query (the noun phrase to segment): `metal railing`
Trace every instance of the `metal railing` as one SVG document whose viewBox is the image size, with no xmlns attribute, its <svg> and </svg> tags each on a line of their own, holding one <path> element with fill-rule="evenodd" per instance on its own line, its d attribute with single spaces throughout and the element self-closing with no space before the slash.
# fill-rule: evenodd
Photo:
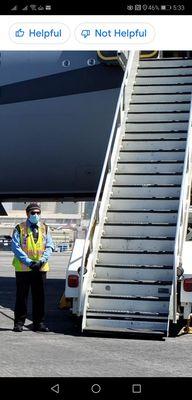
<svg viewBox="0 0 192 400">
<path fill-rule="evenodd" d="M 187 229 L 188 215 L 189 208 L 190 202 L 190 195 L 192 175 L 192 95 L 191 98 L 191 102 L 190 109 L 188 130 L 186 146 L 185 157 L 183 171 L 183 175 L 181 189 L 177 222 L 175 242 L 174 253 L 174 258 L 173 281 L 173 322 L 176 323 L 177 321 L 177 269 L 182 261 L 182 256 L 183 246 L 185 239 Z"/>
<path fill-rule="evenodd" d="M 119 63 L 124 71 L 126 70 L 128 58 L 129 56 L 129 52 L 127 51 L 120 51 L 118 52 L 117 52 Z"/>
<path fill-rule="evenodd" d="M 97 192 L 89 226 L 84 246 L 80 276 L 79 291 L 79 297 L 78 312 L 80 316 L 81 310 L 81 297 L 83 281 L 84 271 L 89 254 L 93 248 L 93 239 L 95 227 L 99 224 L 100 220 L 100 203 L 102 198 L 102 194 L 105 184 L 107 177 L 111 171 L 112 165 L 112 153 L 118 129 L 121 125 L 124 117 L 124 112 L 127 106 L 127 102 L 129 101 L 130 94 L 125 91 L 128 81 L 134 60 L 135 60 L 135 52 L 130 52 L 126 67 L 124 76 L 120 91 L 111 132 L 107 149 L 102 171 Z M 139 61 L 139 54 L 138 59 Z"/>
</svg>

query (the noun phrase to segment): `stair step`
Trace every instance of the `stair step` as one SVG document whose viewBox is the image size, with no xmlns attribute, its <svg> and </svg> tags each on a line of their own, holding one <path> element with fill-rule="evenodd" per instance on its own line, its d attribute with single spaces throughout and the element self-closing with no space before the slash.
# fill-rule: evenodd
<svg viewBox="0 0 192 400">
<path fill-rule="evenodd" d="M 157 296 L 161 298 L 165 296 L 169 296 L 171 293 L 171 286 L 172 282 L 166 284 L 148 283 L 142 282 L 144 283 L 138 283 L 134 281 L 130 282 L 110 281 L 104 282 L 97 280 L 93 280 L 92 285 L 91 294 L 101 295 L 120 296 Z"/>
<path fill-rule="evenodd" d="M 160 212 L 156 210 L 157 211 L 146 210 L 145 212 L 137 210 L 133 211 L 134 210 L 123 210 L 119 211 L 110 209 L 112 210 L 107 210 L 106 221 L 107 222 L 116 223 L 120 223 L 122 222 L 131 224 L 134 223 L 148 223 L 146 222 L 155 223 L 160 223 L 164 222 L 171 223 L 176 223 L 177 221 L 177 210 L 169 211 L 165 211 L 165 210 Z"/>
<path fill-rule="evenodd" d="M 104 240 L 107 239 L 113 240 L 114 239 L 120 240 L 120 239 L 124 240 L 124 239 L 129 241 L 132 240 L 142 240 L 142 241 L 146 240 L 153 241 L 153 240 L 158 241 L 160 240 L 165 241 L 172 241 L 176 238 L 172 236 L 169 237 L 160 235 L 152 235 L 148 236 L 142 235 L 127 235 L 127 234 L 119 236 L 110 234 L 106 234 L 100 237 Z"/>
<path fill-rule="evenodd" d="M 162 132 L 166 131 L 166 132 L 170 131 L 174 132 L 183 130 L 187 132 L 188 126 L 188 119 L 183 121 L 175 120 L 170 121 L 162 120 L 152 120 L 147 122 L 140 120 L 142 121 L 136 121 L 134 122 L 127 120 L 126 124 L 126 128 L 125 132 L 151 132 L 155 131 Z"/>
<path fill-rule="evenodd" d="M 183 83 L 181 84 L 176 84 L 168 85 L 170 84 L 162 85 L 164 84 L 154 85 L 147 85 L 135 84 L 133 88 L 133 94 L 145 94 L 143 93 L 150 94 L 152 93 L 157 94 L 163 94 L 167 93 L 170 94 L 174 94 L 176 95 L 180 93 L 182 94 L 186 93 L 190 93 L 192 86 L 192 84 Z"/>
<path fill-rule="evenodd" d="M 89 297 L 90 298 L 112 300 L 122 300 L 120 299 L 124 300 L 147 301 L 164 302 L 168 302 L 169 300 L 169 296 L 165 296 L 163 297 L 146 295 L 144 296 L 137 296 L 131 295 L 133 296 L 127 295 L 113 295 L 105 294 L 107 295 L 101 294 L 90 294 Z"/>
<path fill-rule="evenodd" d="M 119 185 L 143 184 L 160 184 L 158 185 L 167 184 L 175 184 L 180 185 L 182 180 L 182 174 L 177 174 L 171 173 L 173 174 L 120 174 L 116 173 L 115 176 L 114 180 L 114 184 Z"/>
<path fill-rule="evenodd" d="M 158 162 L 150 162 L 152 161 L 146 162 L 130 162 L 118 161 L 117 166 L 117 170 L 115 170 L 119 173 L 168 173 L 172 173 L 180 172 L 180 174 L 183 170 L 183 162 L 168 163 Z"/>
<path fill-rule="evenodd" d="M 145 257 L 145 255 L 149 256 L 162 255 L 172 255 L 174 251 L 170 250 L 154 250 L 156 249 L 152 250 L 146 249 L 148 250 L 140 249 L 133 250 L 129 249 L 122 250 L 108 249 L 101 249 L 103 250 L 99 250 L 98 254 L 110 254 L 108 255 L 115 254 L 125 255 L 126 254 L 131 256 L 132 255 L 138 255 L 138 257 L 143 254 Z"/>
<path fill-rule="evenodd" d="M 156 161 L 178 161 L 176 160 L 184 161 L 184 157 L 185 153 L 184 148 L 183 150 L 171 151 L 167 150 L 163 151 L 150 151 L 144 150 L 146 151 L 140 150 L 141 151 L 136 150 L 132 151 L 121 150 L 119 154 L 119 157 L 121 161 L 147 161 L 151 160 Z"/>
<path fill-rule="evenodd" d="M 141 237 L 142 238 L 134 237 L 125 237 L 101 236 L 100 249 L 105 250 L 110 252 L 113 251 L 128 251 L 143 252 L 147 251 L 147 253 L 161 252 L 173 252 L 175 243 L 174 238 L 152 238 L 154 237 L 149 238 Z"/>
<path fill-rule="evenodd" d="M 102 320 L 102 323 L 98 324 L 98 320 L 93 320 L 87 319 L 86 324 L 86 325 L 83 329 L 83 331 L 88 331 L 103 332 L 122 333 L 138 335 L 138 334 L 142 335 L 146 335 L 165 336 L 166 334 L 166 329 L 167 325 L 165 324 L 160 325 L 160 323 L 156 324 L 144 323 L 142 324 L 138 322 L 137 323 L 131 322 L 125 324 L 125 323 L 118 321 L 115 325 L 115 321 L 109 322 L 109 320 Z"/>
<path fill-rule="evenodd" d="M 172 149 L 176 149 L 180 150 L 186 148 L 186 140 L 163 140 L 151 141 L 141 140 L 139 141 L 122 139 L 122 150 L 147 150 L 151 151 L 158 150 L 167 150 L 171 151 Z"/>
<path fill-rule="evenodd" d="M 137 235 L 150 236 L 157 235 L 169 237 L 174 237 L 176 232 L 176 224 L 169 225 L 167 224 L 161 225 L 155 224 L 153 225 L 149 223 L 147 224 L 124 224 L 126 223 L 118 224 L 108 224 L 104 223 L 103 233 L 107 235 L 114 235 L 118 236 L 125 235 Z"/>
<path fill-rule="evenodd" d="M 173 85 L 178 84 L 180 85 L 185 84 L 192 85 L 192 75 L 180 75 L 172 76 L 174 75 L 164 76 L 166 75 L 159 76 L 155 76 L 153 75 L 149 76 L 141 75 L 141 74 L 136 76 L 135 84 L 138 85 Z"/>
<path fill-rule="evenodd" d="M 179 199 L 171 198 L 166 199 L 152 198 L 151 199 L 145 198 L 138 198 L 130 199 L 112 198 L 111 196 L 110 201 L 110 208 L 114 210 L 139 210 L 145 212 L 148 210 L 168 210 L 177 209 L 179 205 Z"/>
<path fill-rule="evenodd" d="M 111 296 L 97 295 L 89 295 L 88 302 L 88 308 L 96 308 L 99 310 L 107 309 L 112 310 L 116 309 L 119 310 L 142 311 L 150 310 L 152 312 L 163 312 L 167 313 L 169 306 L 169 296 L 162 297 L 156 296 Z"/>
<path fill-rule="evenodd" d="M 169 206 L 170 204 L 171 203 L 166 201 L 171 200 L 179 200 L 179 196 L 167 196 L 169 195 L 162 196 L 158 195 L 160 196 L 155 195 L 152 197 L 144 196 L 142 190 L 140 190 L 140 192 L 138 196 L 121 196 L 117 196 L 111 195 L 111 200 L 119 202 L 119 203 L 124 201 L 125 207 L 128 202 L 129 204 L 129 200 L 137 200 L 140 205 L 142 200 L 146 200 L 149 201 L 145 204 L 154 205 L 156 209 L 157 203 L 158 200 L 160 205 L 161 203 L 161 202 L 165 200 L 164 204 Z M 142 209 L 141 207 L 140 207 L 139 208 L 141 211 Z M 145 208 L 143 208 L 144 209 L 145 211 Z"/>
<path fill-rule="evenodd" d="M 144 140 L 142 139 L 149 140 L 163 140 L 161 139 L 170 140 L 168 139 L 175 140 L 186 139 L 187 134 L 185 131 L 173 132 L 172 131 L 166 132 L 159 132 L 153 131 L 155 132 L 144 132 L 146 133 L 140 132 L 125 132 L 125 134 L 123 138 L 129 140 Z"/>
<path fill-rule="evenodd" d="M 160 112 L 160 111 L 156 109 L 156 111 L 150 112 L 149 111 L 145 112 L 133 112 L 129 111 L 127 115 L 127 122 L 145 122 L 143 123 L 150 122 L 158 122 L 162 121 L 164 122 L 183 121 L 187 121 L 189 117 L 189 112 L 182 111 L 176 112 L 178 111 L 172 112 L 164 112 L 166 111 Z"/>
<path fill-rule="evenodd" d="M 141 188 L 139 189 L 149 188 L 156 189 L 154 188 L 161 189 L 169 189 L 173 188 L 173 189 L 177 188 L 181 188 L 181 185 L 175 184 L 139 184 L 135 183 L 137 184 L 130 184 L 132 185 L 126 184 L 118 185 L 114 184 L 112 188 L 134 188 L 132 189 Z M 122 174 L 125 175 L 129 175 L 127 174 Z M 164 177 L 164 174 L 163 175 Z"/>
<path fill-rule="evenodd" d="M 134 280 L 150 280 L 155 279 L 153 280 L 170 281 L 173 275 L 173 270 L 172 265 L 158 265 L 150 264 L 152 265 L 134 264 L 127 265 L 117 264 L 108 264 L 102 263 L 104 264 L 95 264 L 95 279 L 114 279 L 119 280 L 117 279 Z"/>
<path fill-rule="evenodd" d="M 179 185 L 175 186 L 151 186 L 153 185 L 145 186 L 139 185 L 135 186 L 131 185 L 130 186 L 126 185 L 127 186 L 117 185 L 113 185 L 112 190 L 112 196 L 115 197 L 125 197 L 133 198 L 141 196 L 141 195 L 146 198 L 155 197 L 179 197 L 181 188 Z"/>
<path fill-rule="evenodd" d="M 159 285 L 164 286 L 171 285 L 172 283 L 172 281 L 153 280 L 132 280 L 118 279 L 114 280 L 110 279 L 100 279 L 96 278 L 92 280 L 92 283 L 104 284 L 107 285 L 117 284 L 128 285 L 126 284 L 133 285 Z"/>
<path fill-rule="evenodd" d="M 187 93 L 171 93 L 173 94 L 167 93 L 160 94 L 150 93 L 151 94 L 143 93 L 133 93 L 131 99 L 131 104 L 137 103 L 139 102 L 147 104 L 148 103 L 163 103 L 168 102 L 173 103 L 171 102 L 178 103 L 179 103 L 183 101 L 187 101 L 190 102 L 191 96 L 190 91 Z"/>
<path fill-rule="evenodd" d="M 136 136 L 142 133 L 140 131 L 136 131 L 134 132 L 125 132 L 125 134 L 123 138 L 123 141 L 132 142 L 173 142 L 186 142 L 186 135 L 181 135 L 183 136 L 177 135 L 179 137 L 175 137 L 173 136 L 177 134 L 170 131 L 170 134 L 168 138 L 164 138 L 164 137 L 159 138 L 157 135 L 161 134 L 155 131 L 150 133 L 152 137 L 148 138 L 145 135 L 143 139 L 142 139 L 139 137 Z M 135 135 L 131 138 L 130 139 L 130 134 Z M 156 137 L 154 136 L 156 133 Z M 146 135 L 148 134 L 147 132 Z M 172 136 L 171 134 L 172 132 Z"/>
<path fill-rule="evenodd" d="M 167 76 L 165 77 L 172 76 L 179 76 L 192 75 L 192 67 L 191 65 L 189 66 L 183 67 L 181 68 L 177 67 L 157 68 L 159 67 L 153 68 L 147 68 L 139 67 L 137 71 L 137 77 L 146 76 L 157 76 Z"/>
<path fill-rule="evenodd" d="M 119 310 L 121 311 L 116 310 L 112 311 L 106 310 L 100 310 L 88 309 L 86 315 L 88 319 L 89 319 L 93 318 L 98 320 L 105 319 L 110 319 L 120 321 L 126 320 L 137 321 L 142 321 L 157 322 L 157 321 L 161 322 L 165 322 L 167 323 L 168 318 L 168 314 L 166 313 L 158 313 L 152 312 L 154 313 L 140 312 L 132 312 L 124 310 L 124 311 Z"/>
<path fill-rule="evenodd" d="M 190 101 L 182 102 L 153 102 L 149 103 L 143 102 L 143 103 L 138 101 L 137 104 L 135 98 L 133 103 L 132 101 L 129 106 L 129 113 L 138 112 L 144 113 L 145 112 L 173 112 L 177 111 L 180 112 L 182 111 L 189 112 L 190 108 Z"/>
<path fill-rule="evenodd" d="M 162 70 L 165 68 L 173 68 L 177 67 L 181 68 L 188 67 L 186 66 L 192 67 L 192 59 L 178 58 L 168 58 L 164 59 L 159 59 L 143 60 L 139 62 L 139 68 L 162 68 Z"/>
<path fill-rule="evenodd" d="M 103 264 L 112 264 L 110 263 L 119 264 L 126 264 L 128 259 L 130 264 L 139 264 L 143 263 L 148 264 L 160 264 L 173 265 L 173 252 L 165 252 L 161 251 L 157 252 L 137 251 L 124 251 L 100 250 L 99 249 L 97 262 Z"/>
<path fill-rule="evenodd" d="M 99 318 L 106 317 L 124 318 L 129 317 L 136 319 L 146 319 L 167 319 L 168 315 L 168 313 L 164 313 L 146 312 L 135 312 L 127 310 L 117 310 L 109 311 L 111 310 L 106 310 L 88 309 L 87 314 L 87 316 L 94 316 Z"/>
</svg>

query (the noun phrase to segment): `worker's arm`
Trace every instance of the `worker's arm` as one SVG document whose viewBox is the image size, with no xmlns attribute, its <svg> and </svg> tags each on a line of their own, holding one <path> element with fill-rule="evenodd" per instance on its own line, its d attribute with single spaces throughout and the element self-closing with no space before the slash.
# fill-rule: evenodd
<svg viewBox="0 0 192 400">
<path fill-rule="evenodd" d="M 16 257 L 21 261 L 24 265 L 29 266 L 32 261 L 28 256 L 22 249 L 21 247 L 20 236 L 19 232 L 17 227 L 16 227 L 13 232 L 11 246 L 11 248 Z"/>
<path fill-rule="evenodd" d="M 47 227 L 46 242 L 46 247 L 44 252 L 41 258 L 41 262 L 42 260 L 45 264 L 47 262 L 51 254 L 54 249 L 54 244 L 51 236 L 49 227 Z"/>
</svg>

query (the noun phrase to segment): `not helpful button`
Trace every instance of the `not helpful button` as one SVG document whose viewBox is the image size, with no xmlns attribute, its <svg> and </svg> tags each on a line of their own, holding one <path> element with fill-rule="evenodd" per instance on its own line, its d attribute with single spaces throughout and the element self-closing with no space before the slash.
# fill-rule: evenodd
<svg viewBox="0 0 192 400">
<path fill-rule="evenodd" d="M 18 44 L 54 44 L 63 43 L 67 41 L 70 37 L 70 33 L 69 29 L 66 25 L 57 23 L 24 23 L 20 24 L 18 23 L 11 26 L 10 31 L 10 37 L 12 41 Z"/>
<path fill-rule="evenodd" d="M 85 24 L 85 23 L 79 25 L 75 32 L 76 38 L 80 43 L 89 44 L 97 44 L 101 43 L 108 44 L 143 44 L 151 42 L 154 38 L 155 34 L 155 31 L 152 25 L 147 23 L 89 23 Z"/>
</svg>

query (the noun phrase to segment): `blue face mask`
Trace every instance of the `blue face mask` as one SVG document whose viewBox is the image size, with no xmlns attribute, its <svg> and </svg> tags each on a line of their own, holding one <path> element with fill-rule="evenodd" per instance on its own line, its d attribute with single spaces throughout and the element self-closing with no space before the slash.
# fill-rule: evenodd
<svg viewBox="0 0 192 400">
<path fill-rule="evenodd" d="M 40 215 L 36 214 L 32 215 L 30 215 L 29 220 L 32 224 L 38 224 L 38 223 L 40 219 Z"/>
</svg>

